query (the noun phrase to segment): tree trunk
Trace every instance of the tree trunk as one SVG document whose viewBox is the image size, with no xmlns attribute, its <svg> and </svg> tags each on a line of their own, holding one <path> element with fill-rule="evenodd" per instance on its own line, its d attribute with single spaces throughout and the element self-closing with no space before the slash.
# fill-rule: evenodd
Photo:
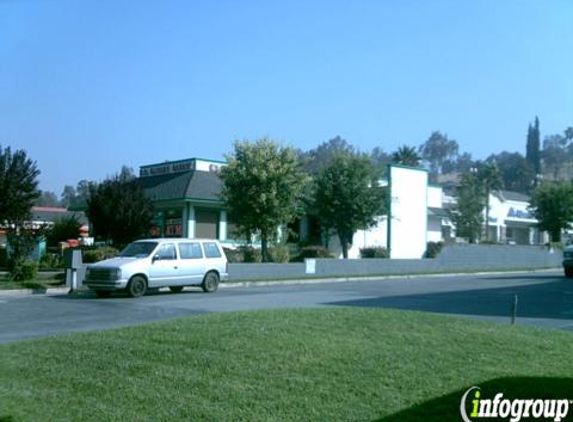
<svg viewBox="0 0 573 422">
<path fill-rule="evenodd" d="M 268 257 L 268 238 L 266 233 L 262 231 L 261 236 L 261 248 L 262 262 L 269 262 Z"/>
<path fill-rule="evenodd" d="M 559 230 L 555 230 L 550 233 L 551 237 L 551 242 L 553 243 L 557 243 L 561 241 L 561 229 L 557 229 Z"/>
<path fill-rule="evenodd" d="M 339 235 L 339 238 L 341 245 L 343 255 L 343 259 L 348 259 L 348 242 L 346 236 L 342 235 Z"/>
</svg>

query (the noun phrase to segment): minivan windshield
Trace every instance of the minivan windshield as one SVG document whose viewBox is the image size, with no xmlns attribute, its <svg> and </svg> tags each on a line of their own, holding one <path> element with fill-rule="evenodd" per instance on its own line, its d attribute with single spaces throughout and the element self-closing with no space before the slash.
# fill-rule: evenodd
<svg viewBox="0 0 573 422">
<path fill-rule="evenodd" d="M 153 251 L 156 247 L 158 243 L 156 242 L 135 242 L 130 244 L 121 252 L 120 257 L 128 257 L 141 258 L 148 257 Z"/>
</svg>

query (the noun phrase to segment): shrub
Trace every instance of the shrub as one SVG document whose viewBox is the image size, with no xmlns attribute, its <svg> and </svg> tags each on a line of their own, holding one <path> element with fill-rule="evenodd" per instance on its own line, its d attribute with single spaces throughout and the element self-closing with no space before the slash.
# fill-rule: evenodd
<svg viewBox="0 0 573 422">
<path fill-rule="evenodd" d="M 300 262 L 304 261 L 304 259 L 309 258 L 333 258 L 333 256 L 325 247 L 317 245 L 312 246 L 307 246 L 302 248 L 299 255 L 294 258 L 293 261 Z"/>
<path fill-rule="evenodd" d="M 262 262 L 262 254 L 260 249 L 255 248 L 251 246 L 242 246 L 238 249 L 242 255 L 242 262 L 249 263 L 258 263 Z"/>
<path fill-rule="evenodd" d="M 48 252 L 41 257 L 40 263 L 40 267 L 46 269 L 60 269 L 64 267 L 62 254 L 58 253 L 50 253 Z"/>
<path fill-rule="evenodd" d="M 361 248 L 360 251 L 360 257 L 363 258 L 388 258 L 389 256 L 387 249 L 384 247 L 379 246 L 375 247 L 369 247 Z"/>
<path fill-rule="evenodd" d="M 485 245 L 494 245 L 498 244 L 498 242 L 494 240 L 484 240 L 480 242 L 480 244 Z"/>
<path fill-rule="evenodd" d="M 76 239 L 80 236 L 80 232 L 81 224 L 75 216 L 70 217 L 61 219 L 54 224 L 48 231 L 46 237 L 47 242 L 48 246 L 57 246 L 59 242 L 68 240 L 69 239 Z"/>
<path fill-rule="evenodd" d="M 229 263 L 239 263 L 243 262 L 243 255 L 241 251 L 237 249 L 232 249 L 224 247 L 224 251 L 226 256 Z"/>
<path fill-rule="evenodd" d="M 290 258 L 290 249 L 288 245 L 276 245 L 269 248 L 269 252 L 270 256 L 272 262 L 279 263 L 285 263 L 289 262 Z"/>
<path fill-rule="evenodd" d="M 109 246 L 104 246 L 94 249 L 88 249 L 83 251 L 82 261 L 85 263 L 94 263 L 103 260 L 111 258 L 116 256 L 120 253 L 116 248 Z"/>
<path fill-rule="evenodd" d="M 262 262 L 262 255 L 260 249 L 255 248 L 251 246 L 241 246 L 235 249 L 225 248 L 224 249 L 227 259 L 229 263 L 258 263 Z"/>
<path fill-rule="evenodd" d="M 22 261 L 12 261 L 10 267 L 10 271 L 12 279 L 16 281 L 23 281 L 32 280 L 36 278 L 38 273 L 38 263 L 34 261 L 28 260 L 24 260 Z"/>
<path fill-rule="evenodd" d="M 424 254 L 424 258 L 436 258 L 437 256 L 441 251 L 445 243 L 441 241 L 437 242 L 433 242 L 431 241 L 427 243 L 427 248 Z"/>
</svg>

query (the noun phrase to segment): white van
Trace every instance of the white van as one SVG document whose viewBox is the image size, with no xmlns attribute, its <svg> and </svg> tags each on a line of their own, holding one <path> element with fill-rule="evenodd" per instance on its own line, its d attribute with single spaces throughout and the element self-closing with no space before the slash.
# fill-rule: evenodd
<svg viewBox="0 0 573 422">
<path fill-rule="evenodd" d="M 118 257 L 98 262 L 87 267 L 84 284 L 94 291 L 98 297 L 108 297 L 113 291 L 124 290 L 132 297 L 140 297 L 149 289 L 163 287 L 169 287 L 173 293 L 181 292 L 185 286 L 197 285 L 202 287 L 205 292 L 215 292 L 220 281 L 228 277 L 226 256 L 219 242 L 213 239 L 161 238 L 140 240 L 132 243 L 125 248 Z"/>
</svg>

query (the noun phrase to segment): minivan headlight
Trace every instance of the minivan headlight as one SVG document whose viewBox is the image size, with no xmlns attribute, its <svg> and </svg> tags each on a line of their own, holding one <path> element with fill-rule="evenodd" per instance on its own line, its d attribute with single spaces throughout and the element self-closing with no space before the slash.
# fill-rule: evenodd
<svg viewBox="0 0 573 422">
<path fill-rule="evenodd" d="M 118 268 L 113 271 L 112 272 L 112 276 L 113 276 L 115 280 L 120 280 L 122 275 L 121 268 Z"/>
</svg>

